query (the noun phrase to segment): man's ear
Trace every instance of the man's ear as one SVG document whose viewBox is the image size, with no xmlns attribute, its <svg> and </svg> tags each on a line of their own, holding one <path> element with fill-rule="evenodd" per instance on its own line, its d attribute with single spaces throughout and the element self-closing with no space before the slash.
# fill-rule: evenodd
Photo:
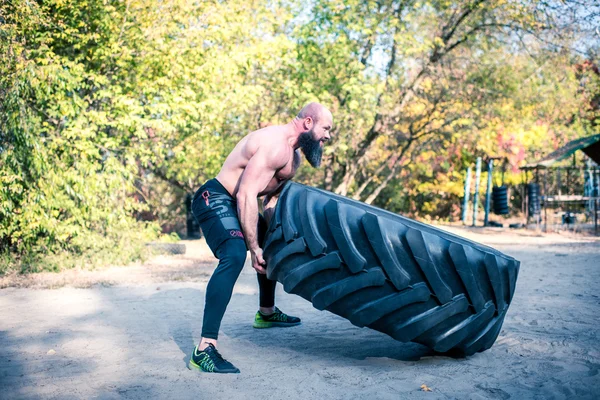
<svg viewBox="0 0 600 400">
<path fill-rule="evenodd" d="M 304 120 L 304 125 L 305 129 L 310 130 L 312 128 L 313 124 L 314 121 L 313 121 L 312 117 L 306 117 Z"/>
</svg>

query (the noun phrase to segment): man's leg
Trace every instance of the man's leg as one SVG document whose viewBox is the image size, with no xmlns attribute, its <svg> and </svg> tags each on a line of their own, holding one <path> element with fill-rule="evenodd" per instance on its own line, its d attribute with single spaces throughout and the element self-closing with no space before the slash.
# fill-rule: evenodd
<svg viewBox="0 0 600 400">
<path fill-rule="evenodd" d="M 265 274 L 257 273 L 257 277 L 259 286 L 259 301 L 260 311 L 266 314 L 270 314 L 274 312 L 275 298 L 276 281 L 268 279 Z M 263 245 L 268 228 L 268 226 L 264 216 L 259 213 L 258 218 L 257 235 L 258 241 L 261 246 Z"/>
<path fill-rule="evenodd" d="M 237 280 L 246 260 L 247 252 L 246 246 L 243 240 L 235 239 L 230 239 L 223 242 L 216 251 L 216 255 L 219 260 L 219 264 L 210 278 L 206 291 L 206 299 L 203 319 L 202 338 L 200 343 L 199 350 L 204 350 L 208 343 L 216 343 L 221 322 L 227 306 L 231 298 L 234 285 Z"/>
<path fill-rule="evenodd" d="M 253 326 L 255 328 L 287 327 L 299 325 L 301 322 L 300 318 L 288 315 L 284 313 L 275 306 L 274 301 L 275 295 L 276 281 L 270 280 L 263 274 L 257 274 L 258 278 L 260 297 L 259 310 L 256 314 Z"/>
<path fill-rule="evenodd" d="M 259 308 L 261 312 L 267 315 L 273 313 L 275 304 L 275 299 L 276 281 L 268 279 L 266 275 L 264 274 L 257 273 L 257 275 L 259 286 Z"/>
<path fill-rule="evenodd" d="M 290 316 L 280 311 L 275 305 L 275 299 L 276 281 L 268 279 L 266 275 L 257 273 L 259 288 L 259 311 L 255 314 L 254 328 L 267 328 L 277 326 L 294 326 L 300 324 L 300 319 L 296 317 Z M 260 245 L 262 246 L 268 229 L 267 223 L 264 217 L 259 214 L 259 218 L 257 232 Z"/>
<path fill-rule="evenodd" d="M 231 373 L 239 373 L 239 369 L 222 357 L 216 348 L 219 328 L 224 314 L 231 297 L 234 285 L 244 265 L 247 249 L 243 240 L 235 239 L 227 239 L 218 246 L 215 254 L 219 260 L 219 264 L 212 275 L 207 286 L 201 340 L 198 346 L 194 349 L 189 362 L 189 369 L 194 368 L 206 372 Z"/>
</svg>

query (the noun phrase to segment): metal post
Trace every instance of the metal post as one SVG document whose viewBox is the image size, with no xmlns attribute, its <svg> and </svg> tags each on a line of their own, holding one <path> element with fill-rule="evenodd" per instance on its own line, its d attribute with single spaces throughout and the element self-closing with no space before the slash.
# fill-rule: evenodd
<svg viewBox="0 0 600 400">
<path fill-rule="evenodd" d="M 598 233 L 598 199 L 596 196 L 594 199 L 594 230 L 596 236 Z"/>
<path fill-rule="evenodd" d="M 523 188 L 525 203 L 524 202 L 525 214 L 525 226 L 527 229 L 527 226 L 529 222 L 529 197 L 527 191 L 527 185 L 529 177 L 528 176 L 528 170 L 526 170 L 525 173 L 525 179 L 524 190 Z"/>
<path fill-rule="evenodd" d="M 468 207 L 470 192 L 471 167 L 468 167 L 465 180 L 464 191 L 463 209 L 462 212 L 462 220 L 463 224 L 466 224 L 466 222 Z"/>
<path fill-rule="evenodd" d="M 490 159 L 488 163 L 488 177 L 486 194 L 485 207 L 484 226 L 488 226 L 489 219 L 489 215 L 491 199 L 492 176 L 493 168 L 493 160 Z"/>
<path fill-rule="evenodd" d="M 547 217 L 548 219 L 547 212 L 547 182 L 548 174 L 549 170 L 547 168 L 544 172 L 544 184 L 543 189 L 544 193 L 543 197 L 544 213 L 544 232 L 547 232 Z"/>
<path fill-rule="evenodd" d="M 558 190 L 557 190 L 559 198 L 562 194 L 562 186 L 561 173 L 561 169 L 560 167 L 556 169 L 557 173 L 557 184 Z"/>
<path fill-rule="evenodd" d="M 541 209 L 540 211 L 539 209 L 540 213 L 536 215 L 536 230 L 538 230 L 540 229 L 541 217 Z M 539 188 L 539 165 L 536 169 L 535 183 L 538 184 L 538 187 Z M 541 194 L 538 189 L 538 190 L 538 198 Z"/>
<path fill-rule="evenodd" d="M 524 171 L 522 171 L 521 174 L 521 201 L 522 199 L 521 206 L 521 210 L 524 215 L 525 213 L 525 184 Z"/>
<path fill-rule="evenodd" d="M 476 162 L 475 183 L 475 192 L 473 198 L 473 221 L 472 226 L 476 226 L 479 196 L 479 188 L 481 168 L 481 157 L 478 157 Z"/>
<path fill-rule="evenodd" d="M 598 198 L 600 195 L 600 176 L 598 175 L 598 171 L 595 166 L 594 169 L 594 176 L 592 180 L 592 186 L 594 186 L 594 182 L 596 183 L 596 187 L 591 189 L 594 196 L 594 234 L 598 235 Z"/>
</svg>

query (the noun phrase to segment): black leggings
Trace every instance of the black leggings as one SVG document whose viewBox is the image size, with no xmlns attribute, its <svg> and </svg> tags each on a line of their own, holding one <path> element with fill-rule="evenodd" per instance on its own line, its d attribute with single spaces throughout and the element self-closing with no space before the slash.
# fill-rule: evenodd
<svg viewBox="0 0 600 400">
<path fill-rule="evenodd" d="M 202 337 L 217 339 L 221 321 L 231 297 L 234 285 L 244 265 L 247 254 L 247 250 L 237 213 L 237 203 L 224 186 L 216 178 L 208 181 L 196 192 L 192 204 L 192 209 L 194 216 L 198 221 L 204 234 L 208 245 L 219 262 L 209 281 L 206 292 L 206 298 L 202 331 Z M 262 274 L 257 274 L 259 286 L 261 307 L 273 307 L 276 281 L 272 281 Z M 259 214 L 257 229 L 259 245 L 263 242 L 268 228 L 265 219 Z"/>
<path fill-rule="evenodd" d="M 217 267 L 209 281 L 206 291 L 206 297 L 202 330 L 202 337 L 206 338 L 217 339 L 221 321 L 231 297 L 234 285 L 244 265 L 247 254 L 246 246 L 243 240 L 230 239 L 223 242 L 217 249 L 216 253 L 219 263 Z M 260 296 L 260 307 L 273 307 L 275 294 L 276 282 L 267 278 L 266 275 L 257 273 Z"/>
</svg>

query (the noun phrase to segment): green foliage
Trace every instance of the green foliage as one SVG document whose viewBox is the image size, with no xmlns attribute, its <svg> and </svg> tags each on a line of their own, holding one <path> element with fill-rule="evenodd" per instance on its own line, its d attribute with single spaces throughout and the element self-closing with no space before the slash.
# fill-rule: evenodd
<svg viewBox="0 0 600 400">
<path fill-rule="evenodd" d="M 137 222 L 132 215 L 145 207 L 132 197 L 139 155 L 128 143 L 141 131 L 119 84 L 114 83 L 113 69 L 124 62 L 116 57 L 117 48 L 115 41 L 119 34 L 118 25 L 114 17 L 125 8 L 118 3 L 108 8 L 102 1 L 81 3 L 49 2 L 41 4 L 16 1 L 1 6 L 0 15 L 3 19 L 1 53 L 5 55 L 0 67 L 2 100 L 0 107 L 1 122 L 0 165 L 0 250 L 11 257 L 22 270 L 31 270 L 33 264 L 45 262 L 52 266 L 62 253 L 78 255 L 82 262 L 93 264 L 140 258 L 142 251 L 140 240 L 157 237 L 157 227 Z"/>
<path fill-rule="evenodd" d="M 217 173 L 230 150 L 246 133 L 270 124 L 287 123 L 306 102 L 319 101 L 329 106 L 334 115 L 334 142 L 326 148 L 323 168 L 316 171 L 304 163 L 296 179 L 415 217 L 447 220 L 458 217 L 464 170 L 479 156 L 500 156 L 509 158 L 508 180 L 516 180 L 519 166 L 556 148 L 570 139 L 598 131 L 599 76 L 596 61 L 567 50 L 574 44 L 585 42 L 576 36 L 576 25 L 565 31 L 557 9 L 571 5 L 534 1 L 479 0 L 461 1 L 366 1 L 348 0 L 297 2 L 283 0 L 263 1 L 109 0 L 13 0 L 0 3 L 0 254 L 3 266 L 29 271 L 63 265 L 121 263 L 145 257 L 143 242 L 156 239 L 161 232 L 181 229 L 184 221 L 184 198 Z"/>
<path fill-rule="evenodd" d="M 302 30 L 300 44 L 303 52 L 311 52 L 302 65 L 307 80 L 318 80 L 329 96 L 319 95 L 332 102 L 336 119 L 335 141 L 324 164 L 324 174 L 301 175 L 314 184 L 320 184 L 341 194 L 418 217 L 451 218 L 458 215 L 454 207 L 462 196 L 463 176 L 466 167 L 473 164 L 477 156 L 505 157 L 509 160 L 507 180 L 514 180 L 520 166 L 549 152 L 573 138 L 587 134 L 586 123 L 579 115 L 583 104 L 577 88 L 581 81 L 574 73 L 574 66 L 582 61 L 582 57 L 568 50 L 575 39 L 577 22 L 565 29 L 563 17 L 568 14 L 571 3 L 485 1 L 437 2 L 382 1 L 378 2 L 331 1 L 315 2 L 314 17 Z M 319 70 L 323 57 L 334 60 L 335 68 Z M 599 7 L 589 2 L 590 14 Z M 356 82 L 357 92 L 346 90 Z M 585 86 L 593 88 L 593 78 Z"/>
</svg>

